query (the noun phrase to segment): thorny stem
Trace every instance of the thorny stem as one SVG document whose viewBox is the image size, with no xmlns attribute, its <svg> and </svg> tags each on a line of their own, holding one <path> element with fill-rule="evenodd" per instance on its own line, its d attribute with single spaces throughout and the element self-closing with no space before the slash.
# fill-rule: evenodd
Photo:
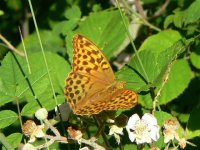
<svg viewBox="0 0 200 150">
<path fill-rule="evenodd" d="M 168 69 L 167 68 L 166 74 L 164 78 L 164 81 L 163 81 L 161 86 L 156 95 L 153 102 L 153 108 L 152 113 L 153 115 L 156 110 L 156 108 L 158 101 L 158 97 L 159 97 L 161 92 L 164 87 L 165 84 L 167 83 L 171 69 L 173 63 L 170 63 Z"/>
<path fill-rule="evenodd" d="M 143 19 L 146 19 L 146 14 L 145 16 L 144 10 L 141 4 L 140 0 L 135 0 L 135 4 L 136 8 Z"/>
<path fill-rule="evenodd" d="M 46 134 L 44 137 L 44 138 L 50 140 L 45 143 L 34 148 L 39 149 L 40 149 L 48 147 L 54 143 L 56 141 L 61 143 L 65 143 L 65 144 L 69 143 L 69 139 L 65 137 L 60 135 L 59 131 L 58 131 L 47 119 L 43 120 L 45 124 L 55 135 L 56 136 L 48 135 Z M 95 144 L 95 140 L 92 140 L 92 138 L 88 140 L 81 138 L 82 139 L 78 140 L 78 142 L 81 146 L 81 143 L 83 143 L 92 147 L 95 149 L 101 150 L 105 150 L 105 148 L 101 146 L 96 143 Z M 74 140 L 76 139 L 71 139 Z"/>
<path fill-rule="evenodd" d="M 153 16 L 151 17 L 154 18 L 155 18 L 159 16 L 164 12 L 165 12 L 167 7 L 169 4 L 170 0 L 166 0 L 165 2 L 159 10 L 155 12 Z M 150 17 L 150 19 L 151 19 L 151 18 Z"/>
<path fill-rule="evenodd" d="M 0 38 L 6 45 L 10 50 L 18 54 L 19 55 L 24 57 L 26 55 L 24 53 L 16 49 L 2 34 L 0 34 Z"/>
</svg>

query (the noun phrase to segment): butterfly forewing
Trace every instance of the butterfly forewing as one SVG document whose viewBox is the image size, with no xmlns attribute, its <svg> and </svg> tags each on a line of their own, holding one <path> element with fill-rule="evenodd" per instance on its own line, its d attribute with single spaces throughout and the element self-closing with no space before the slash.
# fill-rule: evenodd
<svg viewBox="0 0 200 150">
<path fill-rule="evenodd" d="M 114 82 L 115 77 L 111 67 L 107 59 L 101 51 L 95 44 L 85 37 L 81 35 L 75 35 L 73 39 L 74 54 L 73 61 L 73 71 L 83 74 L 96 77 L 96 79 L 103 81 L 106 85 L 107 82 L 109 84 Z"/>
</svg>

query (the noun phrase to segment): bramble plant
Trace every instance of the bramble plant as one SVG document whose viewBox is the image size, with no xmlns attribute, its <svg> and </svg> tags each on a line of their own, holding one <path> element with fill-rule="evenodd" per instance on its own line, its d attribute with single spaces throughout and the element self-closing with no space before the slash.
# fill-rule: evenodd
<svg viewBox="0 0 200 150">
<path fill-rule="evenodd" d="M 199 100 L 199 83 L 200 57 L 199 46 L 200 0 L 188 1 L 184 0 L 170 1 L 149 0 L 95 1 L 68 0 L 64 1 L 42 1 L 34 2 L 18 0 L 14 1 L 0 1 L 0 57 L 1 61 L 0 70 L 0 141 L 2 149 L 21 149 L 25 150 L 32 149 L 78 149 L 83 150 L 96 149 L 100 150 L 111 149 L 129 150 L 138 149 L 187 149 L 200 149 Z"/>
</svg>

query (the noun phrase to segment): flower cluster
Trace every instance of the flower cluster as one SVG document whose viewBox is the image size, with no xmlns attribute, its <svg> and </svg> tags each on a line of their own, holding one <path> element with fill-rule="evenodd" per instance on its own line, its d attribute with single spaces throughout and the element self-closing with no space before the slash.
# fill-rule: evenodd
<svg viewBox="0 0 200 150">
<path fill-rule="evenodd" d="M 181 138 L 178 133 L 178 129 L 180 129 L 180 125 L 177 119 L 175 118 L 171 118 L 173 119 L 166 120 L 164 123 L 164 132 L 163 130 L 164 138 L 164 143 L 168 143 L 172 141 L 177 140 L 178 142 L 178 146 L 180 146 L 180 148 L 184 149 L 186 146 L 186 144 L 191 144 L 189 145 L 195 146 L 195 145 L 189 142 L 183 137 Z"/>
<path fill-rule="evenodd" d="M 146 113 L 140 120 L 140 117 L 136 114 L 132 115 L 129 119 L 127 124 L 126 127 L 127 133 L 128 131 L 129 138 L 132 142 L 136 141 L 137 144 L 150 143 L 151 143 L 158 140 L 160 136 L 159 133 L 160 127 L 158 126 L 156 118 L 152 115 L 148 113 Z M 109 135 L 114 135 L 115 138 L 118 144 L 120 143 L 120 135 L 123 135 L 123 128 L 115 125 L 110 126 L 110 130 Z"/>
</svg>

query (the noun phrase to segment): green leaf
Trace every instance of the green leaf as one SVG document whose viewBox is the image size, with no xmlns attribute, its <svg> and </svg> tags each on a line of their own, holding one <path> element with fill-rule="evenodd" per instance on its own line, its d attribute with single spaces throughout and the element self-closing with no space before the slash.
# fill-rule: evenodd
<svg viewBox="0 0 200 150">
<path fill-rule="evenodd" d="M 200 112 L 200 108 L 196 108 L 191 112 L 190 116 L 187 126 L 186 131 L 188 140 L 189 139 L 191 139 L 195 137 L 199 137 L 200 135 L 200 124 L 199 120 Z"/>
<path fill-rule="evenodd" d="M 0 106 L 1 106 L 9 102 L 13 101 L 17 97 L 16 92 L 17 86 L 19 81 L 22 81 L 24 77 L 23 77 L 21 72 L 20 71 L 12 54 L 10 53 L 8 53 L 2 62 L 2 64 L 0 68 L 0 98 L 1 98 L 0 102 Z M 19 57 L 17 57 L 19 60 L 20 62 L 21 58 Z"/>
<path fill-rule="evenodd" d="M 163 126 L 165 121 L 173 118 L 174 117 L 170 114 L 166 112 L 162 111 L 156 111 L 155 114 L 154 114 L 158 121 L 159 126 L 163 127 L 161 126 Z"/>
<path fill-rule="evenodd" d="M 75 20 L 79 20 L 81 16 L 81 12 L 79 7 L 75 5 L 74 4 L 71 8 L 67 9 L 65 13 L 65 17 L 70 20 L 72 19 Z"/>
<path fill-rule="evenodd" d="M 47 109 L 48 110 L 52 110 L 56 107 L 56 103 L 52 96 L 51 89 L 47 90 L 46 90 L 44 94 L 38 95 L 38 97 L 43 107 Z M 21 115 L 24 116 L 32 116 L 40 107 L 34 98 L 35 97 L 29 97 L 28 103 L 24 106 L 21 112 Z M 57 96 L 57 100 L 58 104 L 61 104 L 65 102 L 65 100 L 64 95 L 60 96 Z"/>
<path fill-rule="evenodd" d="M 16 148 L 20 145 L 23 135 L 20 133 L 12 133 L 12 134 L 6 137 L 8 142 L 15 148 Z M 4 146 L 3 149 L 4 150 L 6 150 Z"/>
<path fill-rule="evenodd" d="M 96 44 L 99 48 L 103 50 L 105 55 L 109 60 L 115 54 L 119 53 L 120 50 L 121 52 L 120 46 L 124 41 L 126 37 L 126 33 L 119 11 L 101 11 L 103 12 L 91 13 L 84 21 L 80 22 L 80 25 L 75 32 L 76 33 L 82 34 L 88 38 Z M 72 35 L 70 38 L 68 35 L 68 39 L 67 43 L 72 43 Z M 69 46 L 68 44 L 67 50 L 71 50 L 73 49 L 70 44 Z"/>
<path fill-rule="evenodd" d="M 28 98 L 29 101 L 30 95 L 33 99 L 33 96 L 27 83 L 27 82 L 23 76 L 12 55 L 9 53 L 4 59 L 0 68 L 0 96 L 1 98 L 0 105 L 3 105 L 9 102 L 14 101 L 17 97 L 22 99 L 24 95 L 24 97 Z M 28 71 L 26 62 L 24 58 L 17 57 L 21 67 L 30 83 L 33 89 L 36 96 L 42 98 L 40 97 L 44 97 L 45 90 L 46 91 L 48 91 L 52 96 L 53 94 L 50 85 L 49 78 L 47 74 L 47 70 L 44 62 L 43 57 L 41 52 L 36 52 L 38 53 L 33 53 L 29 55 L 29 59 L 30 67 L 32 73 L 30 74 Z M 64 82 L 67 76 L 71 69 L 70 65 L 61 57 L 56 54 L 49 52 L 45 53 L 51 76 L 55 92 L 58 94 L 63 94 L 65 82 Z"/>
<path fill-rule="evenodd" d="M 176 98 L 181 94 L 182 94 L 184 90 L 188 87 L 189 84 L 191 79 L 192 79 L 192 74 L 189 65 L 186 60 L 182 60 L 184 59 L 177 61 L 176 62 L 171 69 L 168 81 L 166 81 L 166 83 L 162 90 L 159 99 L 158 97 L 159 104 L 165 104 L 171 101 Z"/>
<path fill-rule="evenodd" d="M 8 8 L 6 9 L 11 9 L 15 11 L 20 10 L 22 10 L 23 5 L 21 1 L 11 1 L 13 2 L 9 1 L 7 3 Z"/>
<path fill-rule="evenodd" d="M 200 11 L 199 7 L 200 5 L 200 1 L 198 0 L 194 1 L 186 10 L 180 11 L 175 11 L 175 14 L 173 15 L 168 16 L 166 20 L 165 19 L 164 27 L 168 26 L 169 24 L 169 22 L 170 24 L 173 18 L 174 25 L 179 28 L 183 28 L 182 27 L 193 23 L 197 23 L 198 19 L 199 21 L 200 15 Z"/>
<path fill-rule="evenodd" d="M 126 67 L 118 72 L 117 74 L 117 78 L 128 82 L 127 87 L 128 88 L 138 91 L 138 92 L 143 91 L 149 91 L 150 86 L 151 87 L 159 87 L 162 83 L 166 74 L 167 71 L 170 65 L 177 57 L 177 56 L 185 50 L 185 44 L 182 40 L 178 41 L 175 41 L 179 39 L 180 39 L 180 35 L 176 32 L 170 30 L 169 32 L 165 31 L 161 32 L 156 35 L 150 37 L 143 43 L 138 54 L 140 60 L 139 62 L 138 57 L 134 56 L 129 65 L 129 67 Z M 140 103 L 144 106 L 150 108 L 152 107 L 152 101 L 150 95 L 146 93 L 146 95 L 142 96 L 140 94 Z M 144 70 L 144 72 L 141 66 L 140 61 L 143 64 Z"/>
<path fill-rule="evenodd" d="M 53 85 L 56 90 L 56 92 L 61 93 L 63 93 L 63 89 L 65 84 L 65 79 L 66 79 L 68 75 L 71 70 L 71 67 L 64 58 L 54 53 L 50 52 L 45 52 L 46 60 L 47 58 L 47 63 L 49 67 L 50 73 L 52 79 Z M 37 52 L 39 53 L 35 53 L 29 56 L 30 65 L 33 73 L 42 70 L 46 70 L 46 65 L 45 65 L 43 57 L 41 52 Z"/>
<path fill-rule="evenodd" d="M 164 22 L 164 29 L 168 29 L 167 28 L 171 23 L 173 23 L 174 15 L 170 15 L 168 16 L 167 16 Z"/>
<path fill-rule="evenodd" d="M 45 30 L 40 30 L 40 36 L 43 46 L 44 50 L 47 51 L 56 52 L 65 53 L 65 48 L 63 48 L 63 42 L 59 36 L 55 34 L 56 33 L 51 31 Z M 24 41 L 25 47 L 26 45 L 26 50 L 28 54 L 28 55 L 32 52 L 36 52 L 41 51 L 41 48 L 39 42 L 38 37 L 35 31 L 34 33 L 33 33 L 25 38 Z M 23 49 L 22 42 L 18 47 L 18 49 Z"/>
<path fill-rule="evenodd" d="M 179 32 L 178 32 L 174 30 L 165 30 L 163 31 L 162 31 L 157 34 L 151 36 L 146 39 L 143 43 L 139 49 L 139 51 L 142 50 L 149 50 L 155 53 L 159 53 L 165 50 L 170 47 L 176 42 L 182 38 Z"/>
<path fill-rule="evenodd" d="M 62 21 L 57 24 L 53 27 L 53 32 L 59 35 L 60 34 L 66 35 L 66 34 L 74 29 L 77 25 L 77 21 L 75 20 L 70 20 L 68 21 Z"/>
<path fill-rule="evenodd" d="M 174 16 L 174 25 L 179 28 L 181 28 L 182 27 L 185 20 L 184 16 L 185 18 L 185 13 L 187 12 L 184 11 L 178 11 L 180 12 L 176 12 Z"/>
<path fill-rule="evenodd" d="M 29 79 L 33 89 L 36 94 L 37 97 L 45 108 L 48 110 L 52 110 L 56 106 L 56 102 L 53 98 L 53 91 L 52 91 L 47 72 L 41 52 L 36 52 L 38 53 L 34 53 L 29 56 L 29 61 L 32 73 L 32 74 L 28 76 Z M 52 81 L 54 89 L 54 92 L 61 95 L 65 95 L 64 94 L 65 79 L 67 78 L 68 74 L 71 70 L 71 68 L 69 64 L 61 57 L 56 54 L 50 52 L 46 52 L 45 54 L 49 68 Z M 26 83 L 22 83 L 19 85 L 19 89 L 20 93 L 22 91 L 21 95 L 24 96 L 29 103 L 24 107 L 22 111 L 22 115 L 30 116 L 31 115 L 39 108 L 39 106 L 35 100 L 35 98 L 30 91 Z M 62 99 L 58 99 L 58 103 L 62 103 L 65 101 L 63 97 Z"/>
<path fill-rule="evenodd" d="M 62 33 L 64 35 L 68 35 L 68 33 L 72 31 L 77 25 L 79 20 L 80 20 L 81 16 L 81 12 L 79 7 L 75 5 L 74 4 L 71 8 L 67 9 L 65 13 L 65 18 L 66 16 L 67 20 L 60 21 L 60 22 L 53 26 L 53 32 L 57 34 L 58 35 Z"/>
<path fill-rule="evenodd" d="M 148 82 L 146 78 L 145 77 L 145 72 L 144 74 L 140 66 L 139 60 L 135 56 L 128 65 L 124 67 L 119 71 L 116 74 L 116 76 L 118 80 L 122 80 L 127 82 L 127 88 L 133 89 L 137 91 L 140 91 L 141 89 L 142 88 L 148 84 Z M 149 78 L 153 83 L 154 74 L 158 74 L 158 70 L 155 69 L 156 65 L 156 59 L 154 54 L 150 51 L 140 51 L 138 54 L 138 55 L 141 60 L 144 67 L 146 73 L 150 75 Z M 146 89 L 148 90 L 148 86 Z"/>
<path fill-rule="evenodd" d="M 0 123 L 1 121 L 0 125 L 0 129 L 4 128 L 10 125 L 15 122 L 18 118 L 18 116 L 15 112 L 8 110 L 2 110 L 4 111 L 0 111 Z"/>
<path fill-rule="evenodd" d="M 184 21 L 185 25 L 192 23 L 196 23 L 200 18 L 200 6 L 199 8 L 200 4 L 200 0 L 195 0 L 188 8 L 185 12 L 185 17 L 184 15 L 185 19 Z"/>
<path fill-rule="evenodd" d="M 150 87 L 146 84 L 152 83 L 151 84 L 158 82 L 158 79 L 162 78 L 165 73 L 166 70 L 168 65 L 174 60 L 176 56 L 184 50 L 184 45 L 181 41 L 177 41 L 181 38 L 178 32 L 170 30 L 168 31 L 163 31 L 157 34 L 150 37 L 146 40 L 145 41 L 140 48 L 137 58 L 136 54 L 131 61 L 130 60 L 129 67 L 124 68 L 117 73 L 117 77 L 126 81 L 132 84 L 132 87 L 135 87 L 135 89 L 139 90 L 144 88 L 145 90 L 144 86 L 147 86 L 147 90 Z M 144 72 L 140 64 L 140 60 L 144 68 Z M 138 56 L 140 59 L 139 61 Z"/>
<path fill-rule="evenodd" d="M 199 49 L 198 51 L 192 52 L 191 56 L 190 57 L 190 58 L 192 65 L 198 69 L 200 69 L 200 54 Z"/>
</svg>

